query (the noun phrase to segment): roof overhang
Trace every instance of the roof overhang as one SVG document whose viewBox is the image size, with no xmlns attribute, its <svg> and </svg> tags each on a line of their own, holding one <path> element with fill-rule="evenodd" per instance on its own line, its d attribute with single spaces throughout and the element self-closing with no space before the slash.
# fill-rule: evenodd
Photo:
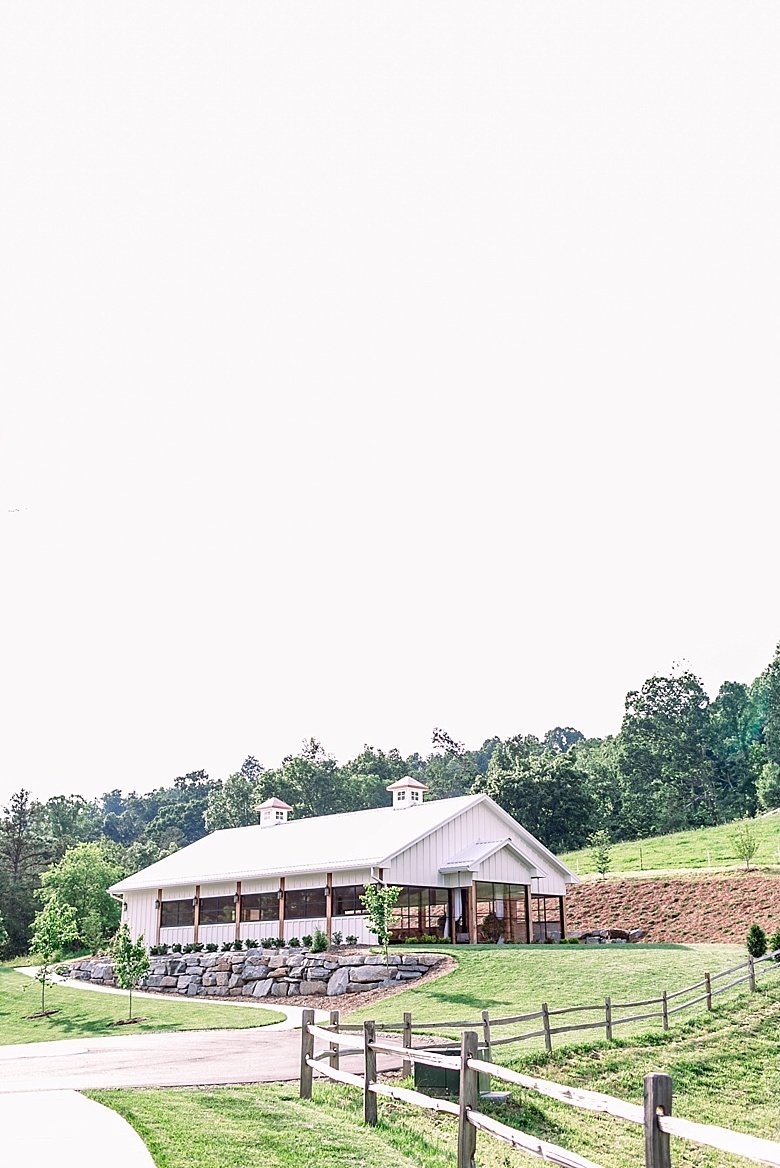
<svg viewBox="0 0 780 1168">
<path fill-rule="evenodd" d="M 500 841 L 492 841 L 476 845 L 441 865 L 438 869 L 442 874 L 464 872 L 478 874 L 479 870 L 486 861 L 501 851 L 506 850 L 519 862 L 532 878 L 538 876 L 538 870 L 531 860 L 526 856 L 508 838 Z"/>
</svg>

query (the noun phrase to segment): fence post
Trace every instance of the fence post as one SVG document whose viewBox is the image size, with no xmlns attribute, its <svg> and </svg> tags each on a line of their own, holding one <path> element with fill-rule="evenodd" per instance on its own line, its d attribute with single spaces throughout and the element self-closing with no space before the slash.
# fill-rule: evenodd
<svg viewBox="0 0 780 1168">
<path fill-rule="evenodd" d="M 612 1015 L 612 1006 L 611 997 L 607 996 L 605 1000 L 605 1018 L 606 1038 L 609 1043 L 613 1040 Z"/>
<path fill-rule="evenodd" d="M 310 1032 L 310 1026 L 314 1024 L 315 1012 L 311 1009 L 304 1009 L 302 1015 L 301 1044 L 300 1087 L 300 1098 L 308 1100 L 312 1099 L 312 1086 L 313 1072 L 312 1067 L 308 1065 L 307 1059 L 313 1057 L 314 1051 L 314 1037 Z"/>
<path fill-rule="evenodd" d="M 411 1049 L 413 1041 L 412 1016 L 411 1012 L 405 1012 L 403 1018 L 403 1046 Z M 407 1058 L 402 1065 L 402 1076 L 406 1078 L 410 1077 L 412 1073 L 412 1064 Z"/>
<path fill-rule="evenodd" d="M 712 996 L 711 976 L 709 972 L 705 972 L 704 977 L 706 1001 L 706 1007 L 709 1012 L 713 1009 Z"/>
<path fill-rule="evenodd" d="M 665 1032 L 669 1029 L 668 997 L 667 991 L 664 989 L 662 996 L 662 1010 L 663 1028 Z"/>
<path fill-rule="evenodd" d="M 749 988 L 751 992 L 755 992 L 756 990 L 755 963 L 752 955 L 748 957 L 748 972 Z"/>
<path fill-rule="evenodd" d="M 468 1114 L 469 1110 L 476 1110 L 478 1101 L 478 1079 L 477 1072 L 468 1067 L 468 1061 L 477 1057 L 478 1049 L 478 1037 L 476 1031 L 467 1031 L 462 1034 L 461 1043 L 461 1056 L 457 1161 L 457 1168 L 474 1168 L 476 1148 L 477 1130 L 469 1121 Z"/>
<path fill-rule="evenodd" d="M 541 1005 L 544 1034 L 546 1052 L 552 1053 L 552 1038 L 550 1025 L 548 1004 L 546 1002 Z"/>
<path fill-rule="evenodd" d="M 330 1066 L 335 1069 L 339 1069 L 340 1062 L 339 1051 L 339 1045 L 335 1042 L 330 1042 Z M 339 1033 L 340 1014 L 338 1010 L 330 1010 L 329 1020 L 331 1028 L 337 1033 Z"/>
<path fill-rule="evenodd" d="M 376 1029 L 374 1021 L 365 1021 L 363 1027 L 363 1031 L 365 1050 L 364 1111 L 364 1122 L 369 1125 L 376 1126 L 378 1119 L 377 1097 L 370 1089 L 371 1084 L 375 1082 L 377 1077 L 377 1063 L 376 1052 L 370 1047 L 376 1037 Z"/>
<path fill-rule="evenodd" d="M 487 1009 L 482 1011 L 483 1033 L 483 1042 L 485 1049 L 484 1059 L 488 1062 L 492 1062 L 491 1029 L 490 1027 L 489 1012 Z"/>
<path fill-rule="evenodd" d="M 669 1135 L 661 1131 L 657 1121 L 658 1115 L 670 1115 L 672 1110 L 672 1079 L 665 1073 L 651 1073 L 644 1077 L 644 1112 L 645 1164 L 646 1168 L 671 1168 L 670 1141 Z"/>
</svg>

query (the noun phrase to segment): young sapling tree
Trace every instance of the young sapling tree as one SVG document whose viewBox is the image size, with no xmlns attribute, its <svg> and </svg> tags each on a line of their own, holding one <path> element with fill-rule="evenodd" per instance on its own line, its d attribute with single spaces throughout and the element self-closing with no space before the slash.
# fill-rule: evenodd
<svg viewBox="0 0 780 1168">
<path fill-rule="evenodd" d="M 132 1007 L 132 992 L 150 969 L 150 961 L 144 945 L 143 933 L 134 942 L 131 937 L 127 923 L 124 923 L 114 937 L 111 947 L 111 952 L 116 980 L 120 988 L 129 990 L 129 1009 L 128 1022 L 133 1022 Z"/>
<path fill-rule="evenodd" d="M 365 885 L 365 892 L 360 898 L 368 917 L 367 927 L 369 931 L 377 936 L 378 940 L 384 951 L 386 967 L 389 967 L 389 939 L 393 908 L 402 891 L 400 887 L 376 883 Z"/>
<path fill-rule="evenodd" d="M 77 940 L 78 930 L 75 911 L 73 907 L 60 901 L 57 895 L 52 895 L 37 914 L 33 922 L 32 941 L 33 950 L 38 954 L 40 963 L 36 975 L 41 987 L 41 1005 L 40 1016 L 46 1016 L 45 1000 L 46 988 L 50 981 L 52 964 L 59 959 L 63 949 Z"/>
</svg>

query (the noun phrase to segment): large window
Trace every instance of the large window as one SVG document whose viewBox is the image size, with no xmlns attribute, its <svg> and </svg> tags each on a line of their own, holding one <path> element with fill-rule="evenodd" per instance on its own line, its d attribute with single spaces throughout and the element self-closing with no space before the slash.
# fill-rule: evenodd
<svg viewBox="0 0 780 1168">
<path fill-rule="evenodd" d="M 403 939 L 407 936 L 420 935 L 444 936 L 448 909 L 448 893 L 446 889 L 436 888 L 420 888 L 407 886 L 402 888 L 401 893 L 392 910 L 391 928 L 397 939 Z"/>
<path fill-rule="evenodd" d="M 234 896 L 229 896 L 202 898 L 200 904 L 200 914 L 199 921 L 200 925 L 208 925 L 229 924 L 235 922 L 235 905 Z"/>
<path fill-rule="evenodd" d="M 525 885 L 477 881 L 476 889 L 477 939 L 481 942 L 496 942 L 501 937 L 505 942 L 524 943 L 528 940 L 527 934 L 525 911 Z"/>
<path fill-rule="evenodd" d="M 324 887 L 317 889 L 292 890 L 285 893 L 285 919 L 290 920 L 326 917 L 326 896 Z"/>
<path fill-rule="evenodd" d="M 332 891 L 333 905 L 333 916 L 346 916 L 363 915 L 366 911 L 360 898 L 364 893 L 364 885 L 357 885 L 334 887 Z"/>
<path fill-rule="evenodd" d="M 279 899 L 277 891 L 268 893 L 252 894 L 243 895 L 241 901 L 241 922 L 258 922 L 279 921 Z"/>
<path fill-rule="evenodd" d="M 192 927 L 194 923 L 194 908 L 192 899 L 182 900 L 162 901 L 160 923 L 162 928 L 177 927 Z"/>
<path fill-rule="evenodd" d="M 531 911 L 533 934 L 534 941 L 559 940 L 562 935 L 561 908 L 561 898 L 556 896 L 534 895 L 531 898 Z"/>
</svg>

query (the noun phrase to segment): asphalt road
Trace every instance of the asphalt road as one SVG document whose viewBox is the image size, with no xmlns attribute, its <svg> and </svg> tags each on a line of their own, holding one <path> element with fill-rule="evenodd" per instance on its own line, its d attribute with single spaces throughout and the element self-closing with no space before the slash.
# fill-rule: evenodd
<svg viewBox="0 0 780 1168">
<path fill-rule="evenodd" d="M 0 1046 L 0 1093 L 48 1090 L 185 1086 L 291 1081 L 299 1078 L 301 1031 L 270 1031 L 259 1028 L 223 1031 L 191 1031 Z M 359 1072 L 363 1061 L 361 1056 L 341 1056 L 341 1068 Z M 380 1069 L 389 1069 L 401 1065 L 390 1056 L 380 1056 Z"/>
</svg>

